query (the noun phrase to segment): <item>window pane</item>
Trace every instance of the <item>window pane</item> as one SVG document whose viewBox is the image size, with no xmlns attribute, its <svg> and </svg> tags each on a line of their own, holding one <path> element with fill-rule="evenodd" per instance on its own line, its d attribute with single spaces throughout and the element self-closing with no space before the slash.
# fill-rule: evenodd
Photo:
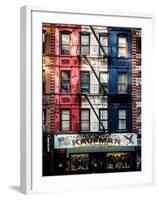
<svg viewBox="0 0 159 200">
<path fill-rule="evenodd" d="M 88 84 L 81 84 L 81 92 L 86 93 L 90 92 L 89 91 L 89 87 Z"/>
<path fill-rule="evenodd" d="M 89 92 L 89 79 L 90 77 L 89 72 L 81 72 L 80 82 L 81 92 Z"/>
<path fill-rule="evenodd" d="M 127 57 L 128 56 L 127 53 L 128 53 L 127 50 L 127 37 L 125 36 L 119 36 L 118 39 L 118 56 L 121 57 Z"/>
<path fill-rule="evenodd" d="M 108 37 L 106 36 L 100 36 L 100 43 L 104 46 L 108 46 Z"/>
<path fill-rule="evenodd" d="M 127 73 L 120 73 L 118 77 L 119 81 L 119 83 L 125 83 L 126 85 L 127 81 Z"/>
<path fill-rule="evenodd" d="M 63 71 L 62 74 L 62 80 L 70 80 L 70 72 Z"/>
<path fill-rule="evenodd" d="M 128 49 L 119 47 L 118 52 L 118 56 L 121 57 L 127 57 L 127 50 Z"/>
<path fill-rule="evenodd" d="M 119 119 L 126 119 L 126 110 L 119 110 Z"/>
<path fill-rule="evenodd" d="M 126 120 L 119 120 L 119 123 L 118 128 L 121 129 L 126 129 Z"/>
<path fill-rule="evenodd" d="M 99 37 L 101 45 L 102 45 L 104 49 L 106 54 L 108 55 L 108 37 L 103 35 L 104 36 L 100 35 Z M 103 52 L 101 48 L 99 46 L 99 51 L 100 49 L 99 54 L 102 55 L 103 55 Z"/>
<path fill-rule="evenodd" d="M 89 122 L 90 118 L 89 120 L 90 114 L 89 110 L 81 110 L 81 129 L 82 131 L 86 131 L 87 129 L 87 132 L 90 128 L 90 120 Z"/>
<path fill-rule="evenodd" d="M 89 47 L 87 46 L 82 46 L 81 49 L 81 54 L 84 55 L 88 55 L 89 53 Z"/>
<path fill-rule="evenodd" d="M 126 93 L 127 91 L 127 85 L 123 84 L 119 84 L 121 85 L 118 85 L 118 93 Z"/>
<path fill-rule="evenodd" d="M 70 40 L 70 34 L 62 34 L 62 45 L 65 44 L 69 44 Z"/>
<path fill-rule="evenodd" d="M 121 73 L 119 74 L 118 75 L 118 93 L 127 93 L 128 82 L 128 78 L 127 73 Z"/>
<path fill-rule="evenodd" d="M 89 120 L 89 110 L 81 110 L 81 120 Z"/>
<path fill-rule="evenodd" d="M 100 110 L 100 118 L 101 120 L 106 119 L 107 121 L 108 117 L 108 111 L 106 110 Z"/>
<path fill-rule="evenodd" d="M 81 81 L 84 82 L 89 82 L 89 72 L 81 72 Z"/>
<path fill-rule="evenodd" d="M 101 83 L 108 83 L 108 73 L 100 73 L 100 79 Z"/>
<path fill-rule="evenodd" d="M 107 56 L 108 54 L 108 47 L 104 47 L 103 45 L 104 50 L 106 54 Z M 103 55 L 104 54 L 101 48 L 100 49 L 100 55 Z"/>
<path fill-rule="evenodd" d="M 68 46 L 64 46 L 63 44 L 61 51 L 63 52 L 60 52 L 64 55 L 69 55 L 70 53 L 70 47 Z"/>
<path fill-rule="evenodd" d="M 81 35 L 81 45 L 89 45 L 89 35 Z"/>
<path fill-rule="evenodd" d="M 126 47 L 127 45 L 127 38 L 123 36 L 120 36 L 118 41 L 119 43 L 119 47 Z"/>
<path fill-rule="evenodd" d="M 104 125 L 103 126 L 100 124 L 100 129 L 103 129 L 103 127 L 104 126 L 105 129 L 108 129 L 108 121 L 102 121 L 100 122 Z"/>
<path fill-rule="evenodd" d="M 70 121 L 62 121 L 62 130 L 66 130 L 66 131 L 70 130 Z"/>
<path fill-rule="evenodd" d="M 69 55 L 70 53 L 70 34 L 68 33 L 62 33 L 61 38 L 61 54 L 65 55 Z"/>
<path fill-rule="evenodd" d="M 68 93 L 70 90 L 70 83 L 66 82 L 62 82 L 62 86 L 61 91 L 64 93 Z"/>
<path fill-rule="evenodd" d="M 81 130 L 84 131 L 88 131 L 89 129 L 89 121 L 81 121 Z"/>
<path fill-rule="evenodd" d="M 61 77 L 62 81 L 61 79 L 61 91 L 65 93 L 68 93 L 70 90 L 70 72 L 66 71 L 63 71 Z"/>
<path fill-rule="evenodd" d="M 62 113 L 62 120 L 70 120 L 70 111 L 68 110 L 63 110 Z"/>
</svg>

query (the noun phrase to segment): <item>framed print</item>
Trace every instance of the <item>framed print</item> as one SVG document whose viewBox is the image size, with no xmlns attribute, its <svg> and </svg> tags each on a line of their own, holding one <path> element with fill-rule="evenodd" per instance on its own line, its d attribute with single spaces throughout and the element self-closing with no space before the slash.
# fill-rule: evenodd
<svg viewBox="0 0 159 200">
<path fill-rule="evenodd" d="M 22 7 L 21 12 L 21 191 L 25 193 L 46 192 L 54 192 L 90 189 L 132 185 L 153 184 L 153 144 L 152 99 L 152 76 L 151 72 L 153 68 L 152 61 L 152 16 L 150 15 L 88 11 L 78 11 L 68 12 L 61 10 L 33 7 Z"/>
</svg>

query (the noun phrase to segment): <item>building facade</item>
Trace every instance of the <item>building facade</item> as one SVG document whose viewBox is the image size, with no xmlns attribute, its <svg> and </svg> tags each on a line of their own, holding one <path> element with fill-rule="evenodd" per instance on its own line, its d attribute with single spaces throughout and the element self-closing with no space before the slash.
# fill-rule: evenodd
<svg viewBox="0 0 159 200">
<path fill-rule="evenodd" d="M 141 105 L 141 88 L 137 87 L 139 73 L 137 73 L 137 60 L 136 55 L 141 58 L 141 42 L 136 36 L 139 30 L 128 28 L 120 28 L 100 26 L 73 25 L 53 24 L 43 24 L 43 175 L 58 175 L 111 172 L 128 171 L 134 171 L 139 170 L 139 165 L 137 165 L 137 160 L 141 160 L 141 148 L 138 149 L 137 138 L 142 138 L 136 135 L 141 133 L 141 120 L 138 124 L 139 116 L 139 111 L 138 106 Z"/>
</svg>

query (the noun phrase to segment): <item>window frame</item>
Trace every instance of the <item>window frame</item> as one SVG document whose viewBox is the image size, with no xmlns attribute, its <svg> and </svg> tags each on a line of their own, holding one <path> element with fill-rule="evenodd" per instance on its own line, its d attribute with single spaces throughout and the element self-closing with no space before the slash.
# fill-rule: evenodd
<svg viewBox="0 0 159 200">
<path fill-rule="evenodd" d="M 61 83 L 60 88 L 61 93 L 66 94 L 72 93 L 71 92 L 71 71 L 69 70 L 61 70 L 60 77 L 61 82 L 60 80 Z M 63 92 L 62 89 L 62 82 L 63 84 L 62 73 L 64 72 L 69 72 L 69 79 L 70 77 L 69 82 L 69 91 L 67 92 Z M 64 82 L 66 82 L 65 80 Z"/>
<path fill-rule="evenodd" d="M 107 88 L 106 93 L 110 92 L 109 91 L 109 75 L 108 71 L 99 71 L 99 79 L 102 85 L 104 88 L 105 90 L 105 87 L 103 85 L 106 84 L 108 85 L 106 86 Z M 106 83 L 102 83 L 101 80 L 101 74 L 107 74 L 108 78 L 108 82 Z M 102 91 L 100 90 L 102 90 L 99 84 L 99 94 L 102 94 Z"/>
<path fill-rule="evenodd" d="M 109 130 L 109 117 L 108 108 L 99 108 L 99 118 L 101 122 L 106 121 L 107 121 L 107 128 L 104 129 L 107 131 Z M 103 111 L 106 110 L 107 112 L 107 119 L 102 119 L 101 121 L 101 111 Z M 101 126 L 100 122 L 99 124 L 99 131 L 102 131 L 103 129 Z M 104 124 L 103 126 L 105 127 Z M 103 124 L 103 123 L 102 122 L 102 124 Z"/>
<path fill-rule="evenodd" d="M 70 46 L 71 36 L 71 32 L 67 31 L 61 31 L 60 34 L 60 54 L 65 56 L 69 56 L 70 54 Z M 62 39 L 62 35 L 65 35 L 63 34 L 68 35 L 69 35 L 69 44 L 66 45 L 65 43 L 64 46 L 68 46 L 69 48 L 69 54 L 64 54 L 62 48 L 63 50 L 62 46 L 63 48 Z"/>
<path fill-rule="evenodd" d="M 123 108 L 119 108 L 121 109 L 118 109 L 118 131 L 126 131 L 128 127 L 127 126 L 127 122 L 128 118 L 127 114 L 128 115 L 127 109 Z M 119 126 L 119 121 L 122 121 L 120 120 L 125 121 L 125 129 L 120 129 Z M 125 114 L 126 118 L 125 119 L 123 118 L 119 118 L 119 112 L 121 111 L 125 111 Z"/>
<path fill-rule="evenodd" d="M 71 130 L 71 109 L 67 108 L 64 108 L 60 109 L 60 128 L 62 132 L 72 131 Z M 69 120 L 63 120 L 62 119 L 62 111 L 69 111 L 69 116 L 70 116 Z M 62 126 L 62 122 L 65 121 L 69 121 L 69 129 L 67 130 L 63 130 Z"/>
<path fill-rule="evenodd" d="M 128 38 L 127 34 L 118 34 L 117 39 L 117 57 L 120 58 L 128 58 Z M 126 47 L 119 46 L 119 39 L 122 37 L 126 38 Z M 119 56 L 120 49 L 119 51 L 120 48 L 125 49 L 126 49 L 126 56 Z"/>
<path fill-rule="evenodd" d="M 129 77 L 128 76 L 128 72 L 125 71 L 121 72 L 121 71 L 117 73 L 117 94 L 120 95 L 127 95 L 128 93 L 128 83 Z M 119 85 L 122 85 L 123 87 L 124 83 L 119 83 L 119 75 L 121 75 L 122 74 L 126 74 L 127 76 L 127 84 L 125 85 L 127 85 L 126 89 L 127 88 L 125 93 L 125 91 L 123 92 L 124 91 L 120 92 L 119 89 Z"/>
<path fill-rule="evenodd" d="M 106 33 L 99 33 L 99 39 L 100 43 L 103 47 L 105 51 L 105 48 L 107 48 L 107 50 L 105 52 L 107 56 L 108 54 L 108 50 L 109 45 L 108 40 L 108 34 Z M 100 39 L 102 38 L 100 37 L 106 37 L 107 39 L 107 46 L 103 46 Z M 99 45 L 99 56 L 103 56 L 104 55 Z"/>
<path fill-rule="evenodd" d="M 91 126 L 90 125 L 90 113 L 91 115 L 90 110 L 89 108 L 80 108 L 80 130 L 81 132 L 90 131 Z M 89 115 L 89 119 L 87 120 L 82 120 L 82 111 L 88 111 Z M 88 122 L 89 126 L 88 130 L 82 130 L 82 121 L 86 121 L 84 122 L 88 121 L 89 123 Z"/>
<path fill-rule="evenodd" d="M 83 93 L 89 94 L 90 92 L 90 71 L 80 71 L 80 92 Z M 89 87 L 88 92 L 82 92 L 81 89 L 81 82 L 82 84 L 81 77 L 82 72 L 83 73 L 88 73 L 89 75 L 88 85 Z"/>
<path fill-rule="evenodd" d="M 90 33 L 88 32 L 81 32 L 80 35 L 80 55 L 90 55 Z M 82 36 L 88 36 L 88 45 L 83 45 L 82 42 Z M 86 54 L 82 54 L 82 47 L 88 47 L 88 53 Z"/>
</svg>

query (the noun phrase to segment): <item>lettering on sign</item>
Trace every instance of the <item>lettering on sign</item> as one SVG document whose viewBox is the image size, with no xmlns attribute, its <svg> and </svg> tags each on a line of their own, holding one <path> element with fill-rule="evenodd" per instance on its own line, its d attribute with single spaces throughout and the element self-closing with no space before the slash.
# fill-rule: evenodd
<svg viewBox="0 0 159 200">
<path fill-rule="evenodd" d="M 105 134 L 101 135 L 83 134 L 71 134 L 55 135 L 54 138 L 54 145 L 55 149 L 66 148 L 85 147 L 93 147 L 118 146 L 137 146 L 137 135 L 134 133 L 126 133 L 120 134 L 116 133 L 118 134 Z"/>
</svg>

